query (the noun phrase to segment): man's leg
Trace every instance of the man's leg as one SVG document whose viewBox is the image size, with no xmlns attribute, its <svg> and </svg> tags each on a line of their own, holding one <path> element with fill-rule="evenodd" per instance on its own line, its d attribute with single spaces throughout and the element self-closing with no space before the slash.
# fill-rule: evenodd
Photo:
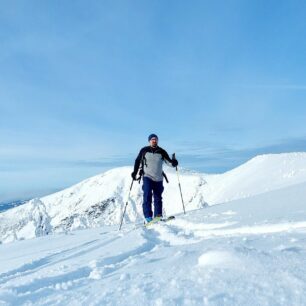
<svg viewBox="0 0 306 306">
<path fill-rule="evenodd" d="M 163 183 L 162 181 L 158 182 L 152 182 L 154 183 L 153 185 L 154 203 L 154 217 L 158 216 L 162 216 L 162 194 L 164 190 Z"/>
<path fill-rule="evenodd" d="M 146 177 L 143 177 L 143 187 L 142 185 L 143 193 L 143 213 L 145 218 L 148 218 L 153 216 L 152 207 L 152 190 L 153 186 L 152 185 L 153 181 L 150 179 Z"/>
</svg>

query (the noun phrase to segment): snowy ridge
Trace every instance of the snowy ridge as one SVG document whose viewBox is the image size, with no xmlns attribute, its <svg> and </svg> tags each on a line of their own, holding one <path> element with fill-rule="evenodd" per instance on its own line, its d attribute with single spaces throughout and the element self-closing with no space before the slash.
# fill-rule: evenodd
<svg viewBox="0 0 306 306">
<path fill-rule="evenodd" d="M 245 198 L 258 194 L 286 187 L 292 185 L 301 183 L 306 181 L 306 152 L 300 152 L 298 153 L 266 154 L 257 156 L 240 166 L 223 174 L 206 177 L 207 183 L 205 194 L 205 199 L 208 203 L 215 204 L 222 203 L 236 199 Z"/>
<path fill-rule="evenodd" d="M 106 172 L 83 181 L 78 184 L 57 193 L 38 199 L 34 199 L 21 206 L 0 214 L 0 241 L 5 242 L 36 237 L 58 232 L 65 232 L 78 229 L 91 228 L 107 225 L 118 224 L 120 220 L 123 206 L 127 200 L 128 191 L 131 183 L 130 173 L 133 167 L 121 167 Z M 237 168 L 220 175 L 210 175 L 186 171 L 180 171 L 180 177 L 186 208 L 189 211 L 207 206 L 244 198 L 252 197 L 256 195 L 298 184 L 306 181 L 306 153 L 292 153 L 286 154 L 260 155 Z M 170 183 L 165 185 L 164 204 L 165 215 L 176 214 L 182 212 L 182 207 L 175 170 L 165 167 Z M 135 182 L 131 194 L 125 218 L 125 223 L 142 223 L 142 196 L 141 185 Z"/>
</svg>

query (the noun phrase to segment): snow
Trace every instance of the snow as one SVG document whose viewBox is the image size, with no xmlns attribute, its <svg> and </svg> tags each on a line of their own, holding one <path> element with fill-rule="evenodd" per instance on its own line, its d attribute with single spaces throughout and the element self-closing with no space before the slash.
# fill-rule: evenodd
<svg viewBox="0 0 306 306">
<path fill-rule="evenodd" d="M 95 203 L 98 198 L 97 194 L 86 194 L 86 190 L 100 190 L 100 196 L 111 197 L 116 191 L 124 204 L 126 200 L 120 190 L 128 191 L 128 180 L 124 180 L 122 173 L 129 174 L 129 168 L 120 168 L 87 180 L 62 192 L 41 199 L 37 199 L 21 207 L 15 208 L 0 215 L 6 223 L 5 228 L 11 228 L 16 236 L 13 242 L 0 244 L 0 305 L 217 305 L 304 305 L 306 296 L 306 205 L 306 179 L 304 172 L 306 154 L 301 153 L 273 156 L 261 156 L 223 175 L 212 176 L 184 171 L 181 175 L 183 193 L 186 197 L 187 215 L 178 212 L 174 220 L 157 224 L 149 228 L 142 226 L 142 220 L 132 215 L 138 213 L 140 199 L 136 187 L 132 193 L 130 210 L 122 231 L 118 231 L 118 224 L 102 224 L 97 221 L 96 226 L 80 227 L 76 230 L 54 231 L 55 217 L 58 223 L 60 212 L 64 217 L 70 210 L 80 214 L 80 224 L 85 224 L 86 214 L 81 215 L 90 199 Z M 216 197 L 213 186 L 221 189 L 226 203 L 219 204 L 221 196 Z M 204 195 L 210 196 L 209 207 L 195 202 L 205 199 Z M 207 182 L 190 190 L 185 183 L 202 182 Z M 71 198 L 83 200 L 74 208 Z M 246 171 L 252 178 L 253 185 L 247 181 Z M 107 183 L 103 179 L 109 176 L 114 180 Z M 59 202 L 62 206 L 62 211 L 56 206 Z M 284 174 L 280 176 L 275 175 L 275 171 Z M 223 187 L 213 185 L 218 181 Z M 165 195 L 165 206 L 169 199 Z M 108 190 L 102 189 L 105 184 Z M 229 184 L 228 190 L 224 182 Z M 15 229 L 17 223 L 20 229 Z"/>
</svg>

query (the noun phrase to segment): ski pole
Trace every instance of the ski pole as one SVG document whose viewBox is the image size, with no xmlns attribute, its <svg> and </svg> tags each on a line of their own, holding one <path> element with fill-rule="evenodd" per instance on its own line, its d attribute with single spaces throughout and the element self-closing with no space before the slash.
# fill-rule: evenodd
<svg viewBox="0 0 306 306">
<path fill-rule="evenodd" d="M 132 181 L 129 191 L 128 197 L 124 208 L 124 212 L 123 212 L 121 221 L 119 229 L 120 232 L 122 225 L 124 217 L 128 203 L 128 201 L 130 197 L 130 195 L 132 188 L 134 180 L 133 178 Z"/>
<path fill-rule="evenodd" d="M 178 181 L 179 188 L 182 202 L 184 214 L 186 214 L 185 209 L 184 201 L 183 198 L 181 186 L 179 176 L 178 168 L 176 165 L 176 170 Z M 175 153 L 173 153 L 172 158 L 173 159 L 175 159 Z"/>
</svg>

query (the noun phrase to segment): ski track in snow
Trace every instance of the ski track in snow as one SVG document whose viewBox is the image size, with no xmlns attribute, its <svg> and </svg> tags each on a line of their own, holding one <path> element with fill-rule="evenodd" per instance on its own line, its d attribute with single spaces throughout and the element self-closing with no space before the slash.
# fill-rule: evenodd
<svg viewBox="0 0 306 306">
<path fill-rule="evenodd" d="M 170 221 L 165 224 L 156 224 L 152 229 L 160 240 L 168 243 L 172 245 L 180 245 L 197 243 L 203 240 L 228 237 L 236 237 L 250 235 L 256 235 L 275 234 L 285 232 L 290 232 L 301 231 L 306 233 L 306 221 L 298 222 L 291 222 L 271 224 L 272 223 L 267 224 L 235 227 L 238 223 L 234 221 L 227 221 L 220 223 L 199 223 L 192 221 L 188 221 L 182 218 Z M 212 216 L 214 217 L 218 216 L 217 214 Z"/>
<path fill-rule="evenodd" d="M 204 285 L 210 286 L 209 281 L 215 269 L 221 269 L 227 276 L 226 271 L 234 271 L 238 275 L 243 274 L 249 265 L 253 265 L 253 275 L 250 281 L 253 287 L 257 281 L 258 271 L 262 271 L 261 262 L 272 261 L 271 255 L 265 250 L 245 246 L 252 241 L 252 237 L 268 237 L 285 233 L 306 233 L 306 222 L 291 222 L 283 223 L 241 226 L 235 219 L 236 213 L 212 213 L 205 216 L 212 221 L 204 223 L 194 214 L 189 214 L 187 219 L 183 216 L 179 216 L 174 220 L 164 223 L 157 224 L 151 228 L 139 228 L 133 229 L 133 225 L 127 225 L 123 232 L 95 233 L 94 239 L 76 244 L 72 247 L 68 246 L 57 251 L 47 251 L 45 256 L 32 259 L 19 267 L 0 274 L 0 300 L 3 305 L 30 305 L 34 304 L 49 305 L 57 304 L 57 296 L 61 304 L 73 301 L 74 305 L 82 305 L 83 295 L 81 300 L 73 299 L 73 292 L 80 292 L 88 290 L 90 282 L 109 281 L 113 282 L 115 278 L 121 283 L 125 281 L 129 282 L 133 277 L 134 271 L 140 264 L 153 265 L 157 263 L 163 266 L 167 266 L 170 259 L 168 255 L 170 250 L 173 257 L 177 257 L 184 261 L 184 257 L 188 256 L 194 271 L 183 282 L 187 286 L 191 286 L 191 279 L 195 274 L 199 274 L 195 286 Z M 152 305 L 165 304 L 170 305 L 185 304 L 230 305 L 235 301 L 239 303 L 235 297 L 225 292 L 210 296 L 202 297 L 188 297 L 185 291 L 183 299 L 180 295 L 175 299 L 155 299 Z M 142 296 L 141 290 L 145 289 L 147 295 L 161 289 L 161 285 L 155 285 L 150 278 L 141 283 L 136 276 L 137 287 L 128 288 L 138 298 L 138 302 L 146 300 L 147 296 Z M 280 270 L 281 275 L 295 285 L 291 292 L 303 292 L 305 285 L 299 273 L 296 275 Z M 272 250 L 284 255 L 290 254 L 305 255 L 305 247 L 281 245 Z M 171 290 L 176 291 L 180 284 L 184 269 L 176 271 L 170 269 L 169 273 L 174 279 L 169 279 Z M 114 297 L 118 301 L 119 297 L 111 289 L 107 294 L 96 295 L 96 299 L 111 305 Z M 215 249 L 209 249 L 220 240 L 225 241 L 229 238 L 232 240 L 226 242 L 227 248 Z M 217 286 L 222 287 L 229 277 L 226 276 L 223 281 L 218 280 Z M 291 294 L 289 298 L 286 293 L 278 292 L 283 299 L 293 299 Z M 232 244 L 233 239 L 239 239 L 244 245 Z M 260 294 L 267 284 L 263 284 L 256 289 Z M 271 296 L 267 299 L 271 302 L 275 290 L 267 291 Z M 208 248 L 205 243 L 210 240 L 214 243 Z M 194 248 L 188 249 L 193 245 L 203 252 L 196 252 Z M 200 276 L 202 269 L 206 269 L 205 276 Z M 253 256 L 257 258 L 256 262 L 249 262 Z M 65 239 L 74 235 L 63 235 Z M 120 252 L 113 252 L 120 247 Z M 218 217 L 221 222 L 215 222 Z M 174 254 L 172 248 L 176 248 Z M 247 291 L 252 289 L 245 287 Z M 299 300 L 295 300 L 299 306 Z M 285 284 L 281 281 L 280 286 Z"/>
<path fill-rule="evenodd" d="M 115 244 L 119 239 L 128 239 L 128 234 L 122 238 L 122 234 L 118 234 L 114 237 L 105 241 L 94 240 L 84 244 L 78 245 L 73 248 L 64 250 L 30 262 L 25 264 L 18 268 L 1 274 L 0 277 L 1 281 L 0 284 L 4 287 L 6 292 L 16 294 L 19 298 L 14 302 L 20 303 L 29 302 L 29 295 L 31 295 L 31 299 L 34 303 L 36 299 L 41 298 L 54 290 L 64 290 L 81 287 L 85 285 L 89 279 L 97 279 L 106 278 L 113 273 L 117 273 L 120 269 L 143 256 L 155 249 L 159 238 L 143 230 L 139 234 L 143 239 L 142 243 L 118 255 L 113 255 L 92 261 L 88 266 L 87 264 L 71 271 L 69 265 L 70 260 L 75 260 L 79 257 L 89 257 L 91 252 L 96 253 L 107 245 Z M 42 271 L 47 275 L 56 273 L 56 275 L 47 277 L 35 276 L 38 271 L 40 275 Z M 16 279 L 20 280 L 24 280 L 24 284 L 18 280 L 18 286 L 13 285 Z M 62 268 L 70 271 L 66 273 L 61 272 Z"/>
<path fill-rule="evenodd" d="M 1 278 L 0 284 L 1 284 L 15 277 L 25 276 L 29 274 L 34 273 L 40 269 L 45 268 L 49 266 L 61 263 L 73 258 L 84 255 L 92 250 L 96 250 L 96 249 L 104 246 L 109 243 L 113 241 L 111 238 L 111 241 L 107 241 L 102 243 L 98 245 L 95 244 L 98 240 L 87 242 L 82 245 L 79 245 L 73 248 L 65 250 L 60 251 L 49 256 L 44 257 L 40 259 L 35 260 L 32 262 L 24 265 L 19 268 L 0 275 L 0 280 Z M 91 246 L 90 248 L 86 248 L 87 246 Z"/>
</svg>

